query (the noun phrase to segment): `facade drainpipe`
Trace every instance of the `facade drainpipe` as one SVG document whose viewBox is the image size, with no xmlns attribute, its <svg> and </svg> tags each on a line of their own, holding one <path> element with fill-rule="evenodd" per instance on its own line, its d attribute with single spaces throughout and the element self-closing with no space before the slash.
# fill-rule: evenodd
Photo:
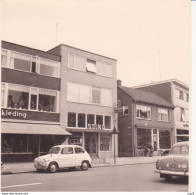
<svg viewBox="0 0 196 195">
<path fill-rule="evenodd" d="M 135 104 L 134 102 L 132 105 L 131 103 L 132 107 L 132 154 L 134 158 L 135 156 L 135 149 L 134 136 L 135 136 L 134 129 L 135 131 L 134 124 L 135 124 L 134 117 L 134 112 L 135 108 L 134 110 Z"/>
</svg>

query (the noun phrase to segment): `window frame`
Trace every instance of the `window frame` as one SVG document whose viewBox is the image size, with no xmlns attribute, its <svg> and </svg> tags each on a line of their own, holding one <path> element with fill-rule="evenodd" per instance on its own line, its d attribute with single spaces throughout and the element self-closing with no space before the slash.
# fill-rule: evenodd
<svg viewBox="0 0 196 195">
<path fill-rule="evenodd" d="M 162 108 L 158 108 L 158 120 L 161 122 L 170 122 L 170 111 L 167 109 Z M 163 119 L 162 115 L 166 115 L 160 111 L 167 111 L 167 120 L 163 120 Z"/>
<path fill-rule="evenodd" d="M 136 117 L 137 119 L 150 120 L 152 119 L 152 111 L 150 106 L 148 106 L 144 105 L 136 104 Z M 137 112 L 138 110 L 141 111 L 143 111 L 138 108 L 140 107 L 146 107 L 147 109 L 146 113 L 147 111 L 147 118 L 144 118 L 140 116 L 137 116 Z M 148 112 L 150 112 L 150 115 L 148 119 L 148 116 Z M 142 115 L 140 113 L 139 111 L 139 115 Z"/>
</svg>

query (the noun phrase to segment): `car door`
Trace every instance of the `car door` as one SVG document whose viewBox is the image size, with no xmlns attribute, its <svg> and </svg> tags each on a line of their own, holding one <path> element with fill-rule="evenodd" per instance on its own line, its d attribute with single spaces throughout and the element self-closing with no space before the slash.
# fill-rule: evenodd
<svg viewBox="0 0 196 195">
<path fill-rule="evenodd" d="M 75 160 L 75 156 L 74 152 L 73 147 L 69 146 L 66 146 L 62 148 L 59 158 L 59 164 L 60 168 L 73 167 L 74 167 L 76 163 Z"/>
<path fill-rule="evenodd" d="M 83 160 L 88 160 L 86 159 L 85 158 L 85 152 L 82 148 L 78 147 L 76 147 L 74 148 L 75 152 L 76 166 L 80 166 Z"/>
</svg>

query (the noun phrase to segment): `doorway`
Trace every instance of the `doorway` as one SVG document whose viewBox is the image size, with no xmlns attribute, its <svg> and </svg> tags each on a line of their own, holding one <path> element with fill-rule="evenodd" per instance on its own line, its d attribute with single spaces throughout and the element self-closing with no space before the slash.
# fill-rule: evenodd
<svg viewBox="0 0 196 195">
<path fill-rule="evenodd" d="M 85 148 L 87 152 L 88 152 L 91 157 L 98 157 L 98 133 L 85 133 Z"/>
</svg>

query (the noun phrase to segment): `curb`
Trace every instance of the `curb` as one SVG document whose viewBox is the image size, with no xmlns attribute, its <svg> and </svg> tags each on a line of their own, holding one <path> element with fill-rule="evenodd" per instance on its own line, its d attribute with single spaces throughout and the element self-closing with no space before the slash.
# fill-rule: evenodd
<svg viewBox="0 0 196 195">
<path fill-rule="evenodd" d="M 92 168 L 97 168 L 106 167 L 121 166 L 135 165 L 138 164 L 152 164 L 156 162 L 137 162 L 139 163 L 135 163 L 121 164 L 113 164 L 103 165 L 103 164 L 99 166 L 100 165 L 95 166 L 90 167 Z M 23 171 L 19 172 L 5 171 L 1 171 L 1 175 L 7 175 L 16 174 L 31 173 L 36 172 L 36 170 L 34 171 L 30 170 L 32 171 Z"/>
</svg>

